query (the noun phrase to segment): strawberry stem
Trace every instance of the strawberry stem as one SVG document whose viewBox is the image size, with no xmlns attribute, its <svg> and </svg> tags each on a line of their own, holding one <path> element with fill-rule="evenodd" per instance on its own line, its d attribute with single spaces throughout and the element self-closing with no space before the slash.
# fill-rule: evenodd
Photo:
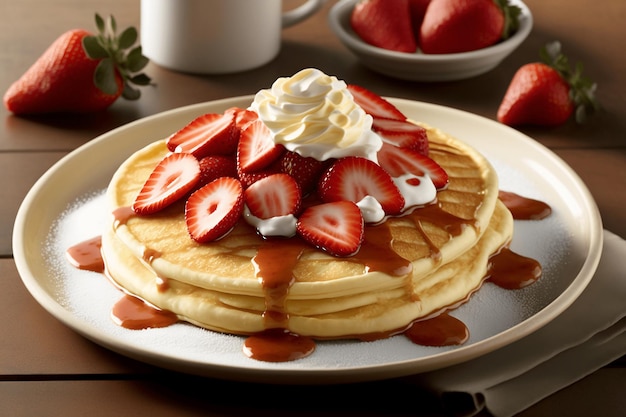
<svg viewBox="0 0 626 417">
<path fill-rule="evenodd" d="M 580 124 L 584 123 L 590 115 L 599 109 L 599 105 L 595 97 L 595 93 L 597 89 L 597 84 L 589 79 L 583 76 L 583 64 L 578 62 L 573 70 L 570 67 L 568 58 L 561 52 L 561 44 L 556 40 L 545 45 L 540 52 L 540 56 L 543 62 L 555 69 L 570 86 L 570 98 L 575 106 L 575 119 Z"/>
<path fill-rule="evenodd" d="M 519 27 L 519 17 L 521 13 L 521 8 L 517 7 L 519 6 L 509 4 L 508 0 L 494 0 L 498 7 L 502 10 L 504 17 L 504 26 L 502 36 L 502 40 L 508 39 L 511 35 L 515 33 Z"/>
<path fill-rule="evenodd" d="M 127 27 L 118 37 L 117 32 L 117 23 L 114 17 L 110 16 L 106 21 L 97 13 L 95 19 L 98 34 L 85 37 L 82 42 L 84 51 L 89 58 L 100 60 L 94 75 L 94 84 L 106 94 L 116 94 L 118 90 L 116 76 L 122 77 L 123 83 L 122 97 L 131 100 L 139 99 L 141 92 L 133 86 L 145 86 L 151 84 L 151 79 L 140 71 L 150 62 L 142 53 L 141 46 L 133 47 L 138 37 L 137 30 L 133 27 Z"/>
</svg>

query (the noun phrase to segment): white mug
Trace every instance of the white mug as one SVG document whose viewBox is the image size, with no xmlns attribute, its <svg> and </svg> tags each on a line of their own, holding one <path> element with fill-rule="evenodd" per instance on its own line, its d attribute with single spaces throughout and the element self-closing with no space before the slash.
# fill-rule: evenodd
<svg viewBox="0 0 626 417">
<path fill-rule="evenodd" d="M 314 14 L 321 6 L 324 0 L 306 0 L 296 8 L 283 12 L 282 0 L 141 0 L 141 22 L 140 29 L 143 54 L 153 62 L 167 68 L 184 72 L 203 74 L 222 74 L 244 71 L 264 65 L 274 59 L 281 49 L 281 29 L 295 24 Z"/>
</svg>

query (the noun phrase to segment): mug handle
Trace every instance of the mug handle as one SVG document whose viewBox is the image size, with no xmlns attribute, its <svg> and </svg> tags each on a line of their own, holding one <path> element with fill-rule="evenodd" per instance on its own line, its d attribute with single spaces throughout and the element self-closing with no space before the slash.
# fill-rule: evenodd
<svg viewBox="0 0 626 417">
<path fill-rule="evenodd" d="M 282 27 L 285 28 L 291 26 L 304 20 L 309 17 L 321 8 L 325 0 L 307 0 L 306 2 L 299 6 L 291 10 L 284 12 L 282 16 Z"/>
</svg>

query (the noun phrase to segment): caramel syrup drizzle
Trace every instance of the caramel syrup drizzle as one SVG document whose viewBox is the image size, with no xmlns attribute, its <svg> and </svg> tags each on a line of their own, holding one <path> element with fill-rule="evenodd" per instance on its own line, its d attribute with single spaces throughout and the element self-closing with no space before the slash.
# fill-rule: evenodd
<svg viewBox="0 0 626 417">
<path fill-rule="evenodd" d="M 289 290 L 294 281 L 293 270 L 308 245 L 298 238 L 284 239 L 264 239 L 252 261 L 255 267 L 256 277 L 260 281 L 265 293 L 265 308 L 263 315 L 266 331 L 249 336 L 244 343 L 244 352 L 255 359 L 267 361 L 284 361 L 297 359 L 311 354 L 316 349 L 313 339 L 293 334 L 287 330 L 289 318 L 285 305 Z M 366 226 L 364 241 L 358 253 L 345 259 L 365 265 L 367 271 L 380 271 L 392 276 L 405 277 L 410 281 L 412 264 L 393 251 L 393 242 L 389 225 L 383 224 Z M 390 336 L 401 332 L 415 343 L 434 346 L 464 343 L 470 336 L 465 325 L 444 311 L 440 314 L 410 323 L 405 329 L 373 335 L 360 335 L 361 340 L 373 340 Z M 541 275 L 541 267 L 537 261 L 515 254 L 506 246 L 490 257 L 486 279 L 502 287 L 512 289 L 521 288 L 537 280 Z M 126 294 L 114 307 L 112 313 L 114 320 L 122 326 L 135 329 L 140 328 L 168 326 L 178 320 L 174 314 L 154 307 L 133 296 Z M 441 262 L 441 252 L 425 232 L 422 222 L 430 222 L 447 232 L 451 237 L 460 235 L 467 226 L 478 228 L 475 219 L 462 219 L 443 210 L 440 203 L 436 202 L 417 209 L 406 215 L 412 221 L 429 246 L 431 257 L 436 262 Z M 103 272 L 105 268 L 100 249 L 101 239 L 97 237 L 68 248 L 66 254 L 71 263 L 77 268 Z M 550 212 L 549 206 L 544 203 L 501 191 L 500 195 L 517 219 L 534 219 L 546 217 Z M 130 207 L 121 207 L 113 211 L 116 228 L 135 214 Z M 142 259 L 149 264 L 161 254 L 157 251 L 146 249 Z M 169 287 L 168 279 L 158 277 L 155 283 L 160 291 L 166 291 Z"/>
</svg>

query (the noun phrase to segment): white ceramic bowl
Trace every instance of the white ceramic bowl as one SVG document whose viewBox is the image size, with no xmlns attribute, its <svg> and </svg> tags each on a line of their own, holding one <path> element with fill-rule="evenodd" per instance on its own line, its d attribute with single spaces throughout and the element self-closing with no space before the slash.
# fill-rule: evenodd
<svg viewBox="0 0 626 417">
<path fill-rule="evenodd" d="M 533 24 L 532 14 L 526 5 L 518 0 L 510 0 L 510 4 L 515 4 L 521 8 L 520 23 L 518 29 L 509 39 L 489 47 L 474 51 L 451 54 L 439 54 L 407 53 L 392 51 L 373 46 L 360 39 L 352 29 L 350 25 L 350 15 L 355 5 L 359 0 L 340 0 L 329 12 L 329 25 L 345 46 L 357 56 L 364 65 L 377 72 L 400 79 L 415 81 L 444 81 L 465 79 L 482 74 L 494 68 L 505 58 L 509 55 L 524 41 L 531 31 Z"/>
</svg>

